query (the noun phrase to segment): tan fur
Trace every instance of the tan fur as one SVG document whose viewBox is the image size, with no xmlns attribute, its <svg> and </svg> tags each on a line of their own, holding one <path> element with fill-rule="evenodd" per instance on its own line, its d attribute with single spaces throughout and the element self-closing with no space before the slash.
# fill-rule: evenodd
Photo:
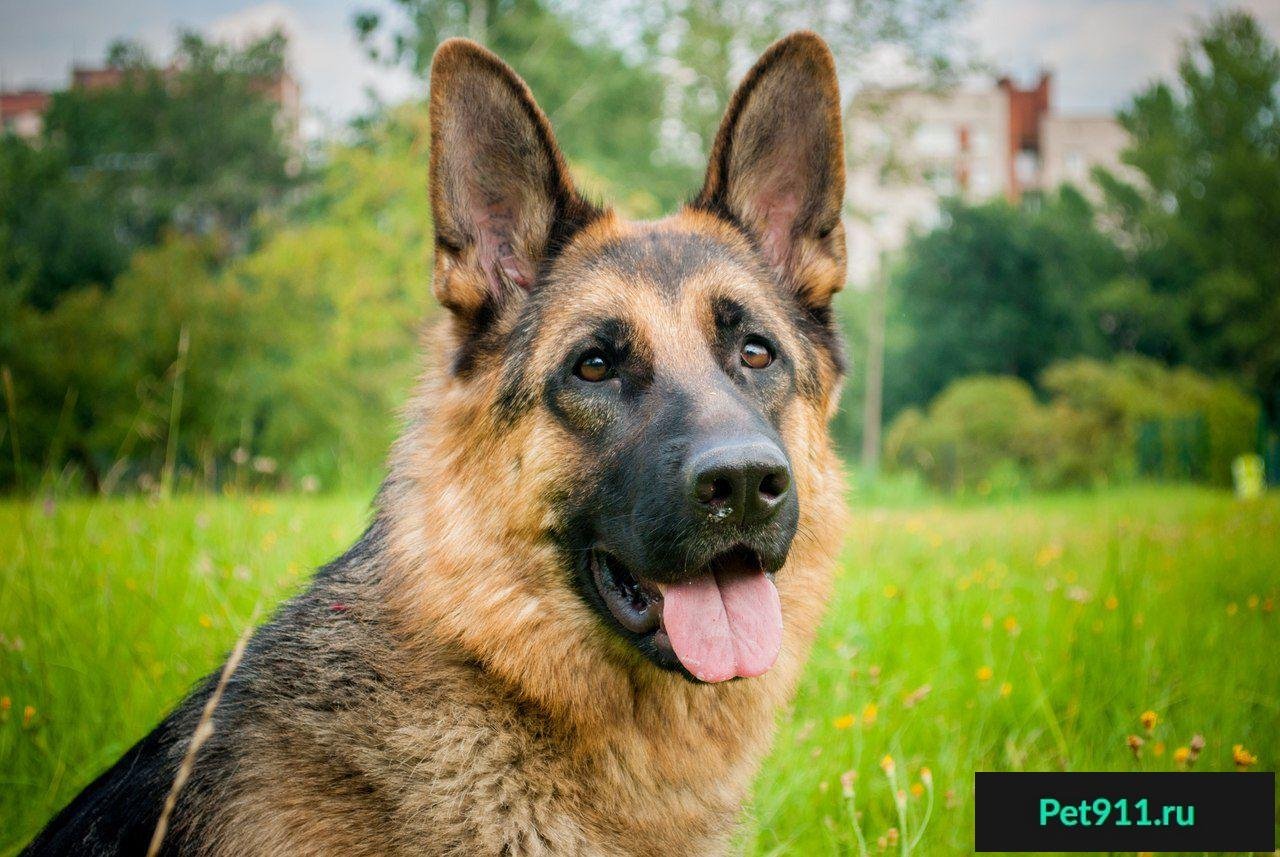
<svg viewBox="0 0 1280 857">
<path fill-rule="evenodd" d="M 821 364 L 822 400 L 793 399 L 781 426 L 801 500 L 800 529 L 778 580 L 786 633 L 779 663 L 760 679 L 699 685 L 653 667 L 610 632 L 566 583 L 562 561 L 545 538 L 558 488 L 590 463 L 541 408 L 510 426 L 493 415 L 501 367 L 488 363 L 478 378 L 460 379 L 447 371 L 460 331 L 448 320 L 430 338 L 441 346 L 409 409 L 410 429 L 397 445 L 380 507 L 389 511 L 386 566 L 378 587 L 397 642 L 385 659 L 404 683 L 399 697 L 374 699 L 368 709 L 350 713 L 349 728 L 367 736 L 369 758 L 358 758 L 396 800 L 397 830 L 339 800 L 331 804 L 306 777 L 307 761 L 284 748 L 261 747 L 279 769 L 288 773 L 268 808 L 246 799 L 236 810 L 221 851 L 272 841 L 281 853 L 446 853 L 671 855 L 722 853 L 732 838 L 743 800 L 773 734 L 775 717 L 795 687 L 827 597 L 843 520 L 841 472 L 825 428 L 835 404 L 837 369 L 805 348 L 793 331 L 785 347 Z M 550 320 L 527 361 L 535 372 L 552 365 L 576 318 L 598 308 L 638 321 L 656 361 L 702 372 L 708 293 L 757 288 L 758 272 L 721 267 L 695 271 L 675 304 L 658 297 L 652 285 L 624 271 L 598 272 L 575 293 L 571 309 Z M 711 214 L 691 209 L 657 224 L 630 224 L 608 214 L 577 236 L 558 267 L 570 269 L 606 241 L 651 230 L 705 233 L 750 252 L 739 232 Z M 814 262 L 815 251 L 799 247 L 790 274 L 828 297 L 843 277 L 842 253 Z M 457 295 L 477 265 L 444 252 L 437 263 L 437 289 Z M 339 831 L 325 820 L 341 815 L 352 821 Z"/>
<path fill-rule="evenodd" d="M 168 844 L 174 853 L 345 855 L 708 855 L 727 851 L 752 780 L 803 667 L 827 598 L 844 520 L 842 475 L 825 427 L 837 401 L 840 369 L 835 347 L 819 344 L 818 316 L 843 276 L 843 249 L 822 219 L 829 188 L 800 189 L 818 200 L 790 232 L 785 277 L 771 271 L 767 239 L 735 225 L 706 200 L 658 223 L 634 223 L 578 204 L 540 111 L 511 71 L 481 48 L 454 41 L 442 48 L 447 72 L 433 92 L 433 158 L 447 145 L 469 146 L 467 157 L 492 158 L 455 133 L 457 91 L 472 73 L 491 108 L 513 114 L 479 119 L 509 129 L 534 165 L 506 164 L 492 182 L 496 198 L 516 201 L 517 265 L 540 265 L 553 211 L 583 220 L 532 296 L 524 284 L 491 279 L 475 225 L 472 181 L 435 168 L 431 188 L 437 214 L 436 290 L 452 313 L 428 337 L 437 351 L 406 413 L 408 428 L 395 447 L 373 528 L 349 554 L 333 564 L 256 636 L 215 715 L 215 729 L 179 802 Z M 464 372 L 457 368 L 487 300 L 498 307 L 489 333 L 497 342 L 512 335 L 534 297 L 550 308 L 516 368 L 536 379 L 550 374 L 591 315 L 626 318 L 652 364 L 707 397 L 718 395 L 712 299 L 731 296 L 764 320 L 800 376 L 817 380 L 785 399 L 776 427 L 789 456 L 801 517 L 784 566 L 775 574 L 785 626 L 781 655 L 761 677 L 704 685 L 657 668 L 605 624 L 574 587 L 551 537 L 567 493 L 596 467 L 596 451 L 573 436 L 534 395 L 515 411 L 500 403 L 514 366 L 499 348 L 476 353 Z M 814 78 L 834 88 L 834 73 L 821 42 L 803 33 L 771 49 L 745 84 L 780 97 L 769 74 L 775 62 L 787 87 Z M 169 763 L 181 757 L 200 708 L 201 690 L 153 733 Z M 675 274 L 663 273 L 663 248 L 694 240 L 700 249 Z M 723 145 L 761 145 L 722 131 Z M 632 251 L 626 262 L 609 261 L 611 246 Z M 721 180 L 713 166 L 707 181 L 713 197 Z M 732 128 L 745 96 L 725 121 Z M 753 196 L 750 180 L 736 192 Z"/>
</svg>

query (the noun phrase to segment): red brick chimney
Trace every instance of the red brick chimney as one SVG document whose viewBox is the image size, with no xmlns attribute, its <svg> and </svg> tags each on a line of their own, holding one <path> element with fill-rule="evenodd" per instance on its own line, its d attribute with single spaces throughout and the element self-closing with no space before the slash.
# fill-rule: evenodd
<svg viewBox="0 0 1280 857">
<path fill-rule="evenodd" d="M 997 86 L 1007 94 L 1009 114 L 1009 169 L 1008 198 L 1015 203 L 1025 190 L 1032 188 L 1039 180 L 1020 173 L 1018 166 L 1020 154 L 1024 163 L 1033 163 L 1035 172 L 1038 176 L 1041 152 L 1040 128 L 1041 118 L 1049 109 L 1052 75 L 1048 72 L 1042 72 L 1035 87 L 1030 89 L 1021 89 L 1008 77 L 1000 78 Z"/>
</svg>

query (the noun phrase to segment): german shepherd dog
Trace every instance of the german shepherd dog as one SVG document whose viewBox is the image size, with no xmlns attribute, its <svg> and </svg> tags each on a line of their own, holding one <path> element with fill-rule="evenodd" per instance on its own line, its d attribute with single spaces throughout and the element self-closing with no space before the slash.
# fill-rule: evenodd
<svg viewBox="0 0 1280 857">
<path fill-rule="evenodd" d="M 735 93 L 714 143 L 702 190 L 680 213 L 655 222 L 629 222 L 578 194 L 545 117 L 521 79 L 495 55 L 467 40 L 447 40 L 435 55 L 430 81 L 431 192 L 435 235 L 434 292 L 447 311 L 431 340 L 440 350 L 413 398 L 367 533 L 255 634 L 227 685 L 168 822 L 161 853 L 209 855 L 706 855 L 730 848 L 747 791 L 800 672 L 827 597 L 843 522 L 842 476 L 825 427 L 836 406 L 843 360 L 830 302 L 844 281 L 843 146 L 837 80 L 831 54 L 817 35 L 800 31 L 770 46 Z M 143 854 L 217 679 L 213 676 L 61 812 L 27 849 L 29 854 Z"/>
</svg>

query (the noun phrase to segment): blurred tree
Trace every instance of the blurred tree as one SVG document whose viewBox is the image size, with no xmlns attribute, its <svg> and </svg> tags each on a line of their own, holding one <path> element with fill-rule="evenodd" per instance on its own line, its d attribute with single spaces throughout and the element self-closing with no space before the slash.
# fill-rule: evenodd
<svg viewBox="0 0 1280 857">
<path fill-rule="evenodd" d="M 732 91 L 763 47 L 793 29 L 815 29 L 829 41 L 849 92 L 869 61 L 891 54 L 899 67 L 923 72 L 932 82 L 946 76 L 958 55 L 953 29 L 968 0 L 844 0 L 820 5 L 803 0 L 660 0 L 613 0 L 607 3 L 562 0 L 394 0 L 403 20 L 398 26 L 375 12 L 360 12 L 354 19 L 356 30 L 373 55 L 392 62 L 403 62 L 425 78 L 435 47 L 447 37 L 464 35 L 486 44 L 521 73 L 548 114 L 569 158 L 597 173 L 624 198 L 652 196 L 653 210 L 631 204 L 631 214 L 651 215 L 670 208 L 695 192 L 713 137 Z"/>
<path fill-rule="evenodd" d="M 759 53 L 769 44 L 792 30 L 811 29 L 823 37 L 833 51 L 846 96 L 854 95 L 872 63 L 895 66 L 897 73 L 915 74 L 933 86 L 949 79 L 962 55 L 954 28 L 968 7 L 968 0 L 836 0 L 819 4 L 806 0 L 695 0 L 667 1 L 655 43 L 667 58 L 670 113 L 677 120 L 665 141 L 685 158 L 699 163 L 708 153 L 722 112 L 738 82 Z"/>
<path fill-rule="evenodd" d="M 1133 142 L 1122 158 L 1141 178 L 1135 182 L 1100 171 L 1098 179 L 1142 279 L 1125 297 L 1140 350 L 1237 375 L 1261 394 L 1275 418 L 1280 418 L 1280 230 L 1280 50 L 1267 39 L 1257 21 L 1244 12 L 1223 12 L 1214 17 L 1183 50 L 1176 84 L 1158 82 L 1139 94 L 1119 115 Z M 1169 335 L 1169 319 L 1175 319 L 1182 335 Z"/>
<path fill-rule="evenodd" d="M 564 11 L 534 0 L 394 0 L 401 13 L 391 21 L 374 12 L 361 12 L 353 19 L 357 34 L 375 58 L 405 64 L 421 77 L 427 77 L 434 50 L 441 41 L 452 36 L 469 36 L 495 51 L 525 79 L 551 121 L 563 149 L 577 171 L 590 175 L 589 186 L 613 194 L 610 200 L 637 216 L 654 216 L 691 192 L 697 173 L 691 169 L 655 164 L 663 90 L 660 76 L 643 63 L 631 59 L 599 34 L 588 34 Z"/>
<path fill-rule="evenodd" d="M 908 408 L 893 421 L 886 443 L 886 464 L 920 471 L 931 483 L 954 490 L 1003 491 L 1025 487 L 1053 488 L 1121 482 L 1142 475 L 1230 484 L 1232 459 L 1255 448 L 1258 404 L 1234 382 L 1210 378 L 1186 367 L 1170 368 L 1147 358 L 1127 356 L 1108 362 L 1079 357 L 1048 366 L 1039 381 L 1043 405 L 1028 382 L 1007 376 L 974 375 L 954 380 L 925 408 Z M 1161 466 L 1144 466 L 1143 457 L 1152 458 Z"/>
<path fill-rule="evenodd" d="M 240 248 L 246 245 L 252 216 L 291 185 L 290 154 L 276 106 L 262 92 L 283 71 L 285 40 L 278 32 L 238 50 L 185 33 L 169 66 L 159 67 L 135 44 L 120 42 L 110 48 L 106 62 L 115 79 L 102 86 L 76 86 L 53 95 L 41 143 L 35 147 L 10 138 L 0 143 L 0 265 L 7 288 L 21 288 L 34 305 L 47 309 L 66 291 L 91 283 L 109 286 L 135 249 L 155 244 L 167 227 L 197 234 L 218 233 Z"/>
<path fill-rule="evenodd" d="M 1125 272 L 1125 260 L 1117 247 L 1093 226 L 1093 211 L 1080 195 L 1069 188 L 1035 208 L 1016 208 L 1000 200 L 972 207 L 955 200 L 944 205 L 944 223 L 932 232 L 914 238 L 902 252 L 902 262 L 893 275 L 891 324 L 899 328 L 899 336 L 891 336 L 886 359 L 885 413 L 892 415 L 905 406 L 927 402 L 957 377 L 976 374 L 1012 375 L 1032 384 L 1048 364 L 1065 357 L 1109 351 L 1094 305 L 1095 297 Z"/>
<path fill-rule="evenodd" d="M 261 244 L 245 255 L 228 259 L 217 236 L 192 236 L 169 229 L 159 245 L 136 252 L 111 288 L 79 288 L 46 313 L 23 302 L 17 289 L 0 286 L 0 365 L 12 378 L 13 408 L 5 404 L 0 433 L 15 432 L 19 459 L 0 455 L 0 486 L 34 487 L 38 481 L 77 473 L 91 489 L 159 484 L 166 449 L 173 445 L 180 483 L 215 486 L 231 477 L 297 482 L 309 476 L 327 487 L 345 481 L 365 484 L 376 479 L 395 430 L 394 410 L 409 387 L 416 367 L 416 332 L 427 303 L 430 264 L 426 116 L 421 109 L 392 110 L 352 145 L 334 147 L 312 193 L 298 209 L 274 215 Z M 182 339 L 190 344 L 184 360 L 177 360 Z"/>
<path fill-rule="evenodd" d="M 109 283 L 126 265 L 129 251 L 117 238 L 109 208 L 81 183 L 70 178 L 65 154 L 59 147 L 35 147 L 12 135 L 0 137 L 0 287 L 11 291 L 43 310 L 52 307 L 60 294 L 85 283 Z"/>
<path fill-rule="evenodd" d="M 46 121 L 45 137 L 64 150 L 74 172 L 104 195 L 128 196 L 119 213 L 121 225 L 135 244 L 153 243 L 166 225 L 201 234 L 220 230 L 243 235 L 253 214 L 289 186 L 290 154 L 277 105 L 263 94 L 284 72 L 286 39 L 278 30 L 239 49 L 209 41 L 192 32 L 182 33 L 170 65 L 158 67 L 139 45 L 118 41 L 108 50 L 108 67 L 119 74 L 115 83 L 104 86 L 76 86 L 54 95 Z"/>
</svg>

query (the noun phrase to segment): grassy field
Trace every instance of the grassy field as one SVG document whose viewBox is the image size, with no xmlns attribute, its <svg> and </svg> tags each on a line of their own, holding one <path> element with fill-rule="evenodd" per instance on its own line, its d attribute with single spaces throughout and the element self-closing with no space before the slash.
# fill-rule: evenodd
<svg viewBox="0 0 1280 857">
<path fill-rule="evenodd" d="M 1094 494 L 963 505 L 927 502 L 859 510 L 851 527 L 839 586 L 804 682 L 757 784 L 743 849 L 754 854 L 847 854 L 872 853 L 961 854 L 971 851 L 973 770 L 1177 770 L 1179 753 L 1199 733 L 1205 742 L 1194 769 L 1232 771 L 1234 744 L 1257 756 L 1256 769 L 1274 769 L 1280 754 L 1280 612 L 1280 498 L 1242 504 L 1224 494 L 1181 488 L 1138 488 Z M 0 503 L 0 855 L 14 852 L 49 815 L 152 725 L 195 679 L 214 667 L 244 627 L 303 584 L 308 572 L 358 535 L 368 511 L 365 498 L 188 497 L 158 505 L 144 500 Z M 1126 743 L 1131 734 L 1144 740 L 1136 755 Z M 1151 730 L 1140 721 L 1148 710 L 1156 715 Z"/>
</svg>

